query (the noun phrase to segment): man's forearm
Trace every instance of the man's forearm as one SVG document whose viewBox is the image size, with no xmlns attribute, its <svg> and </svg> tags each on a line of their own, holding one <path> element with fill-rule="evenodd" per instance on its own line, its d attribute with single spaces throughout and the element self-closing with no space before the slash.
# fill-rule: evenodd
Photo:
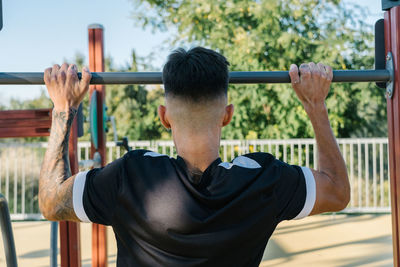
<svg viewBox="0 0 400 267">
<path fill-rule="evenodd" d="M 46 214 L 52 214 L 52 218 L 56 220 L 62 220 L 69 211 L 73 213 L 72 200 L 68 199 L 57 199 L 70 194 L 64 194 L 67 192 L 59 192 L 65 188 L 71 189 L 73 187 L 65 187 L 61 188 L 60 186 L 65 180 L 71 176 L 69 161 L 68 148 L 70 129 L 77 110 L 75 108 L 71 108 L 67 111 L 61 111 L 53 110 L 51 131 L 49 139 L 47 151 L 46 151 L 40 174 L 39 187 L 39 206 L 46 218 Z M 55 203 L 63 203 L 61 204 L 55 205 Z"/>
<path fill-rule="evenodd" d="M 344 192 L 348 192 L 350 189 L 349 182 L 347 176 L 347 171 L 345 163 L 331 128 L 326 107 L 323 105 L 318 106 L 306 109 L 313 126 L 318 149 L 318 170 L 326 175 L 337 185 L 342 188 Z"/>
</svg>

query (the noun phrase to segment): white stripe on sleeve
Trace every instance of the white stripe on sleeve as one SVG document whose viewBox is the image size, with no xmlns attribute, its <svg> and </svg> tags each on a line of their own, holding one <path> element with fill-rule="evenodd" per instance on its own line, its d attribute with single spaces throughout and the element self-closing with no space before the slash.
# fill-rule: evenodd
<svg viewBox="0 0 400 267">
<path fill-rule="evenodd" d="M 298 215 L 294 218 L 295 220 L 300 219 L 301 219 L 308 216 L 311 212 L 314 206 L 316 198 L 316 188 L 315 179 L 310 169 L 306 167 L 301 167 L 302 170 L 305 178 L 306 188 L 306 198 L 305 203 L 303 208 Z"/>
<path fill-rule="evenodd" d="M 83 222 L 91 222 L 87 216 L 87 215 L 84 209 L 83 202 L 83 195 L 86 179 L 86 178 L 88 171 L 84 171 L 86 172 L 79 172 L 76 176 L 74 181 L 73 190 L 73 206 L 76 216 Z"/>
</svg>

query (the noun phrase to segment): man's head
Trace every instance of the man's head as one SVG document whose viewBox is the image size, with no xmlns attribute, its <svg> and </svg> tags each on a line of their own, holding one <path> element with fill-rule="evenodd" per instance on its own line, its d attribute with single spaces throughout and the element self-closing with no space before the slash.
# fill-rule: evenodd
<svg viewBox="0 0 400 267">
<path fill-rule="evenodd" d="M 181 48 L 174 51 L 169 55 L 168 60 L 163 69 L 163 80 L 166 97 L 178 97 L 196 103 L 214 99 L 217 97 L 226 96 L 227 92 L 229 75 L 228 67 L 229 63 L 224 56 L 212 50 L 201 47 L 196 47 L 186 51 Z"/>
<path fill-rule="evenodd" d="M 177 129 L 179 131 L 199 133 L 203 131 L 208 131 L 212 128 L 221 128 L 230 122 L 233 112 L 233 105 L 227 106 L 227 91 L 229 79 L 229 63 L 224 56 L 212 50 L 200 47 L 196 47 L 186 51 L 181 48 L 174 51 L 170 54 L 166 63 L 163 69 L 163 80 L 165 91 L 166 106 L 159 106 L 159 114 L 163 125 L 167 128 Z"/>
</svg>

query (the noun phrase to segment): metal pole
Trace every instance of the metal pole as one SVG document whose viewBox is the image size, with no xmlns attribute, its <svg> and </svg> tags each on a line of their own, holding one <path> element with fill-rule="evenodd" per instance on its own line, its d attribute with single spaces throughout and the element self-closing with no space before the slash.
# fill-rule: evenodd
<svg viewBox="0 0 400 267">
<path fill-rule="evenodd" d="M 90 97 L 95 91 L 97 110 L 97 127 L 98 143 L 97 148 L 92 141 L 90 153 L 91 158 L 94 159 L 96 153 L 100 154 L 101 166 L 106 166 L 106 134 L 104 128 L 104 111 L 103 107 L 105 103 L 106 86 L 102 85 L 91 85 L 89 91 Z M 104 27 L 98 24 L 93 24 L 88 26 L 89 62 L 89 66 L 91 70 L 98 72 L 102 72 L 105 70 L 104 63 Z M 92 226 L 92 267 L 107 267 L 108 262 L 107 259 L 107 228 L 103 225 L 93 223 Z M 91 96 L 89 101 L 93 100 Z"/>
<path fill-rule="evenodd" d="M 2 0 L 0 0 L 0 32 L 3 26 L 2 11 Z"/>
<path fill-rule="evenodd" d="M 393 255 L 393 267 L 400 267 L 400 194 L 399 190 L 400 180 L 400 107 L 400 79 L 400 26 L 400 6 L 394 6 L 384 13 L 384 23 L 385 45 L 386 54 L 390 52 L 393 58 L 394 73 L 393 94 L 391 98 L 388 94 L 387 101 L 388 127 L 388 135 L 389 143 L 388 147 L 390 178 L 390 190 L 389 192 L 391 199 L 392 229 Z M 394 4 L 400 4 L 399 2 L 391 1 Z M 390 5 L 389 1 L 383 1 L 382 3 L 386 2 Z"/>
<path fill-rule="evenodd" d="M 17 267 L 17 260 L 14 240 L 9 211 L 7 201 L 5 197 L 1 194 L 0 195 L 0 227 L 2 232 L 2 236 L 5 252 L 7 267 Z"/>
<path fill-rule="evenodd" d="M 162 76 L 161 72 L 93 72 L 92 77 L 91 84 L 162 84 Z M 288 71 L 274 71 L 244 72 L 235 71 L 230 73 L 230 83 L 241 84 L 274 83 L 290 83 L 290 79 Z M 334 73 L 333 82 L 388 82 L 390 79 L 390 72 L 384 68 L 379 70 L 335 70 Z M 44 84 L 43 76 L 43 72 L 0 72 L 0 85 L 23 84 Z M 81 72 L 77 75 L 81 78 Z"/>
<path fill-rule="evenodd" d="M 80 224 L 76 222 L 66 221 L 59 222 L 60 244 L 61 263 L 61 267 L 82 267 L 81 258 L 80 235 Z M 79 171 L 78 158 L 77 154 L 78 126 L 77 117 L 75 117 L 72 126 L 70 133 L 69 144 L 69 158 L 71 173 L 76 175 Z"/>
<path fill-rule="evenodd" d="M 57 263 L 58 247 L 58 222 L 51 222 L 51 227 L 50 246 L 51 251 L 50 256 L 50 266 L 53 267 L 57 267 Z"/>
</svg>

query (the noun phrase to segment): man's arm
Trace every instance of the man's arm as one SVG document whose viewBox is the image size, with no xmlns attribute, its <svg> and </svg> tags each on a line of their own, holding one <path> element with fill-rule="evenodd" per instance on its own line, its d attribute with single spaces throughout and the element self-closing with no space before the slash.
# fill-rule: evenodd
<svg viewBox="0 0 400 267">
<path fill-rule="evenodd" d="M 346 207 L 350 198 L 350 187 L 348 179 L 346 166 L 331 128 L 325 103 L 325 99 L 328 94 L 333 75 L 331 68 L 320 63 L 316 64 L 310 63 L 301 65 L 299 70 L 296 65 L 292 65 L 289 72 L 294 90 L 301 101 L 311 121 L 315 134 L 318 151 L 318 170 L 312 170 L 315 179 L 316 187 L 316 200 L 310 215 L 333 211 L 340 211 Z"/>
<path fill-rule="evenodd" d="M 39 183 L 39 207 L 45 218 L 52 220 L 64 220 L 79 221 L 74 211 L 73 206 L 72 193 L 75 176 L 70 177 L 71 173 L 69 164 L 68 145 L 70 131 L 73 120 L 77 112 L 78 107 L 88 90 L 91 76 L 89 70 L 84 68 L 81 81 L 78 80 L 76 66 L 64 64 L 61 66 L 55 65 L 45 71 L 44 78 L 50 97 L 54 104 L 51 131 L 49 139 L 48 146 L 41 169 Z"/>
</svg>

